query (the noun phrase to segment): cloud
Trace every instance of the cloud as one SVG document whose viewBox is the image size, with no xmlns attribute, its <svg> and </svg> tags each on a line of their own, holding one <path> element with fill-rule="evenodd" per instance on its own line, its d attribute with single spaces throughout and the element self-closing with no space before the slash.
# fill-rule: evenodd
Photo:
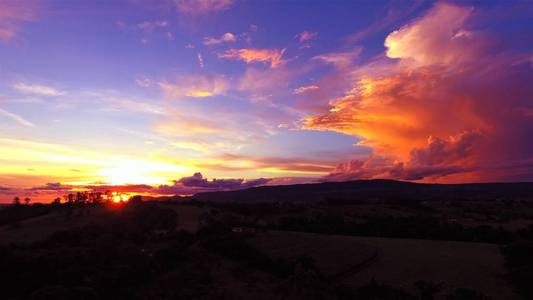
<svg viewBox="0 0 533 300">
<path fill-rule="evenodd" d="M 143 87 L 148 87 L 152 86 L 153 83 L 151 79 L 145 77 L 143 78 L 139 78 L 135 80 L 135 82 L 138 86 Z"/>
<path fill-rule="evenodd" d="M 137 27 L 142 30 L 146 32 L 150 32 L 157 28 L 164 28 L 168 26 L 168 22 L 163 20 L 157 20 L 153 21 L 145 21 L 137 24 Z"/>
<path fill-rule="evenodd" d="M 310 48 L 311 46 L 309 42 L 318 36 L 318 32 L 304 31 L 294 36 L 299 40 L 300 46 L 300 48 Z"/>
<path fill-rule="evenodd" d="M 337 52 L 320 55 L 313 57 L 314 60 L 316 60 L 333 65 L 337 68 L 342 69 L 352 66 L 357 59 L 360 55 L 362 51 L 362 48 L 358 47 L 351 51 L 341 52 Z"/>
<path fill-rule="evenodd" d="M 443 64 L 457 63 L 465 59 L 470 59 L 474 57 L 482 40 L 476 40 L 476 45 L 471 44 L 471 34 L 474 34 L 463 28 L 466 21 L 471 15 L 474 9 L 443 3 L 438 3 L 425 15 L 421 18 L 389 34 L 385 40 L 386 54 L 389 58 L 400 58 L 403 60 L 407 60 L 418 65 Z"/>
<path fill-rule="evenodd" d="M 206 178 L 203 177 L 201 173 L 197 172 L 193 176 L 187 177 L 183 177 L 175 182 L 181 184 L 186 187 L 197 187 L 213 189 L 222 190 L 238 189 L 251 187 L 267 183 L 270 180 L 263 178 L 247 181 L 243 179 L 214 179 L 210 181 Z"/>
<path fill-rule="evenodd" d="M 89 101 L 100 111 L 117 113 L 115 112 L 130 113 L 132 112 L 159 115 L 166 115 L 167 113 L 164 106 L 160 103 L 155 102 L 153 99 L 141 99 L 134 96 L 123 94 L 119 92 L 111 90 L 106 90 L 102 91 L 85 91 L 81 93 L 72 92 L 70 93 L 71 98 L 78 99 L 79 103 L 70 103 L 70 105 L 75 104 L 80 106 L 85 104 L 84 101 Z M 148 87 L 152 85 L 152 80 L 146 78 L 136 80 L 136 82 L 139 86 Z M 63 103 L 61 104 L 65 105 L 67 104 Z"/>
<path fill-rule="evenodd" d="M 326 180 L 333 180 L 338 181 L 358 179 L 368 179 L 385 178 L 409 180 L 417 180 L 428 179 L 435 180 L 453 174 L 469 172 L 473 170 L 470 161 L 477 155 L 475 147 L 477 142 L 483 137 L 478 133 L 474 132 L 463 132 L 463 133 L 443 139 L 439 138 L 429 137 L 425 146 L 420 148 L 415 148 L 411 150 L 409 158 L 406 162 L 395 160 L 390 157 L 376 156 L 371 156 L 366 160 L 352 160 L 346 163 L 339 164 L 330 175 L 326 176 Z"/>
<path fill-rule="evenodd" d="M 19 29 L 20 23 L 25 22 L 31 21 L 35 19 L 36 11 L 36 1 L 30 0 L 25 1 L 0 1 L 0 40 L 8 40 L 14 38 L 17 34 Z"/>
<path fill-rule="evenodd" d="M 228 9 L 234 2 L 234 0 L 174 0 L 176 7 L 180 13 L 191 15 L 201 15 L 221 11 Z"/>
<path fill-rule="evenodd" d="M 239 90 L 243 91 L 249 94 L 249 97 L 255 102 L 265 101 L 272 96 L 285 90 L 284 88 L 288 86 L 289 79 L 291 76 L 290 72 L 284 68 L 268 69 L 249 67 L 240 79 L 239 84 Z"/>
<path fill-rule="evenodd" d="M 167 98 L 173 99 L 194 98 L 204 98 L 224 94 L 229 88 L 229 82 L 222 76 L 217 75 L 215 76 L 210 76 L 191 75 L 185 76 L 178 77 L 177 81 L 173 83 L 165 82 L 160 82 L 159 85 L 165 94 Z"/>
<path fill-rule="evenodd" d="M 147 20 L 136 24 L 130 24 L 126 22 L 122 21 L 117 21 L 116 24 L 119 29 L 127 33 L 135 33 L 141 35 L 140 39 L 141 43 L 146 44 L 155 37 L 163 38 L 170 41 L 174 39 L 174 35 L 169 31 L 170 23 L 165 20 Z"/>
<path fill-rule="evenodd" d="M 46 183 L 45 185 L 41 186 L 37 186 L 29 188 L 29 190 L 34 191 L 68 191 L 72 189 L 73 187 L 70 185 L 62 185 L 61 183 L 57 182 L 53 183 Z"/>
<path fill-rule="evenodd" d="M 0 116 L 3 116 L 8 118 L 20 124 L 21 125 L 28 127 L 34 127 L 35 125 L 29 121 L 16 114 L 10 112 L 0 108 Z"/>
<path fill-rule="evenodd" d="M 386 55 L 369 64 L 355 67 L 343 62 L 345 77 L 351 79 L 352 83 L 342 96 L 329 101 L 329 109 L 304 120 L 304 128 L 334 131 L 363 138 L 357 145 L 370 147 L 374 154 L 367 160 L 357 160 L 339 166 L 327 179 L 333 180 L 363 178 L 393 178 L 413 180 L 433 180 L 446 182 L 507 180 L 513 178 L 523 180 L 533 180 L 533 172 L 517 165 L 529 165 L 533 158 L 533 142 L 529 136 L 533 129 L 533 118 L 527 112 L 533 107 L 530 100 L 533 89 L 527 82 L 533 75 L 528 58 L 530 54 L 504 48 L 506 38 L 473 28 L 468 24 L 476 24 L 470 7 L 438 3 L 424 15 L 388 35 L 385 41 Z"/>
<path fill-rule="evenodd" d="M 402 1 L 392 1 L 385 5 L 384 10 L 384 15 L 376 18 L 372 23 L 365 27 L 350 35 L 346 40 L 352 43 L 360 42 L 362 40 L 379 32 L 381 32 L 400 20 L 404 19 L 413 13 L 417 9 L 424 4 L 424 1 L 412 1 L 407 4 L 406 2 Z"/>
<path fill-rule="evenodd" d="M 237 41 L 237 38 L 233 33 L 227 32 L 228 33 L 224 33 L 220 38 L 209 37 L 205 37 L 203 43 L 204 45 L 209 46 L 216 45 L 229 42 L 233 42 Z"/>
<path fill-rule="evenodd" d="M 303 31 L 297 35 L 298 40 L 301 42 L 306 42 L 311 40 L 315 38 L 318 34 L 317 32 L 305 31 Z"/>
<path fill-rule="evenodd" d="M 315 85 L 309 85 L 307 86 L 302 86 L 298 88 L 294 89 L 293 94 L 303 94 L 308 92 L 311 91 L 319 89 L 319 87 Z"/>
<path fill-rule="evenodd" d="M 205 67 L 203 58 L 202 54 L 198 52 L 197 55 L 198 62 L 200 67 L 201 68 L 203 69 Z"/>
<path fill-rule="evenodd" d="M 21 83 L 17 83 L 12 87 L 16 90 L 22 93 L 27 94 L 31 94 L 43 96 L 61 96 L 66 94 L 66 92 L 55 89 L 55 88 L 42 85 L 37 85 Z"/>
<path fill-rule="evenodd" d="M 198 114 L 193 113 L 173 112 L 168 119 L 159 120 L 159 122 L 155 124 L 155 130 L 160 133 L 171 136 L 185 136 L 209 134 L 214 134 L 221 135 L 226 127 L 214 118 L 206 118 L 199 116 L 195 116 Z"/>
<path fill-rule="evenodd" d="M 219 53 L 217 57 L 225 59 L 241 60 L 248 64 L 256 62 L 266 63 L 270 63 L 270 68 L 276 68 L 284 64 L 285 62 L 282 57 L 286 49 L 255 49 L 252 48 L 248 49 L 230 49 L 222 53 Z"/>
<path fill-rule="evenodd" d="M 215 162 L 210 162 L 208 161 L 200 163 L 196 166 L 203 168 L 214 170 L 237 171 L 253 169 L 263 172 L 276 173 L 283 173 L 306 174 L 310 175 L 317 174 L 322 175 L 326 174 L 332 170 L 335 165 L 327 159 L 319 159 L 313 160 L 294 157 L 267 157 L 229 154 L 225 154 L 219 156 Z"/>
<path fill-rule="evenodd" d="M 200 173 L 198 172 L 193 175 L 188 177 L 184 177 L 178 180 L 174 180 L 172 185 L 159 185 L 149 190 L 149 193 L 164 195 L 191 195 L 202 192 L 223 191 L 228 191 L 249 188 L 264 185 L 271 181 L 271 179 L 265 178 L 251 179 L 247 180 L 240 178 L 235 178 L 215 179 L 209 180 Z"/>
</svg>

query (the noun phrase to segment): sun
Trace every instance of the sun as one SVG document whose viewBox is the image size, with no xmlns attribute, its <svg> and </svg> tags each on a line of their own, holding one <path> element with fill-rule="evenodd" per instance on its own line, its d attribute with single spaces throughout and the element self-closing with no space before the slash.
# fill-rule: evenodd
<svg viewBox="0 0 533 300">
<path fill-rule="evenodd" d="M 114 193 L 112 197 L 113 204 L 114 203 L 121 203 L 129 201 L 130 195 L 125 193 Z"/>
</svg>

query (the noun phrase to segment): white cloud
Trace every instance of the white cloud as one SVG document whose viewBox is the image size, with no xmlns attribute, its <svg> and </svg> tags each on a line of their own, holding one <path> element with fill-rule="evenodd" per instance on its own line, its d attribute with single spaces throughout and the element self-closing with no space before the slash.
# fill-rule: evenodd
<svg viewBox="0 0 533 300">
<path fill-rule="evenodd" d="M 233 42 L 237 41 L 237 37 L 232 33 L 229 32 L 225 33 L 219 38 L 209 37 L 205 37 L 203 43 L 204 45 L 209 46 L 215 45 L 228 42 Z"/>
<path fill-rule="evenodd" d="M 0 115 L 8 118 L 20 124 L 21 125 L 29 127 L 34 127 L 34 124 L 26 120 L 20 116 L 0 108 Z"/>
<path fill-rule="evenodd" d="M 17 83 L 12 87 L 16 90 L 22 93 L 27 94 L 32 94 L 44 96 L 59 96 L 67 94 L 65 93 L 67 92 L 57 90 L 57 89 L 51 87 L 40 85 L 36 85 L 21 83 Z"/>
</svg>

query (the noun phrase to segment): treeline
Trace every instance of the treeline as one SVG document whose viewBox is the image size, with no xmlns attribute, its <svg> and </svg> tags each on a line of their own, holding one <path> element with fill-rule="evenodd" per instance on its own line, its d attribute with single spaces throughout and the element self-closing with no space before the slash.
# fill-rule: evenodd
<svg viewBox="0 0 533 300">
<path fill-rule="evenodd" d="M 324 214 L 310 217 L 306 216 L 286 217 L 280 218 L 278 223 L 271 226 L 279 230 L 310 232 L 328 234 L 400 238 L 423 239 L 480 242 L 495 243 L 507 243 L 512 240 L 514 234 L 501 228 L 494 228 L 486 225 L 473 227 L 466 227 L 460 224 L 442 222 L 439 218 L 428 216 L 394 217 L 390 216 L 386 217 L 375 216 L 367 217 L 363 220 L 359 221 L 346 220 L 343 215 L 332 215 Z"/>
</svg>

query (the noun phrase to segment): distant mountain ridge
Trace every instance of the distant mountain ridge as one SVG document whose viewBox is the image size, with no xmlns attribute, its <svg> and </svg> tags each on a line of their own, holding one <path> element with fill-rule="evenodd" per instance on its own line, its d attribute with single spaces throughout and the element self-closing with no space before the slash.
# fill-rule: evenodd
<svg viewBox="0 0 533 300">
<path fill-rule="evenodd" d="M 231 201 L 240 202 L 273 202 L 282 201 L 297 202 L 336 201 L 341 200 L 346 202 L 361 200 L 405 200 L 414 199 L 422 201 L 441 200 L 461 200 L 490 199 L 496 200 L 517 199 L 526 199 L 533 200 L 533 183 L 529 182 L 505 183 L 442 184 L 429 184 L 380 179 L 374 180 L 362 180 L 342 182 L 329 182 L 309 184 L 284 185 L 274 186 L 265 186 L 233 191 L 203 192 L 190 197 L 198 201 L 219 202 Z"/>
</svg>

